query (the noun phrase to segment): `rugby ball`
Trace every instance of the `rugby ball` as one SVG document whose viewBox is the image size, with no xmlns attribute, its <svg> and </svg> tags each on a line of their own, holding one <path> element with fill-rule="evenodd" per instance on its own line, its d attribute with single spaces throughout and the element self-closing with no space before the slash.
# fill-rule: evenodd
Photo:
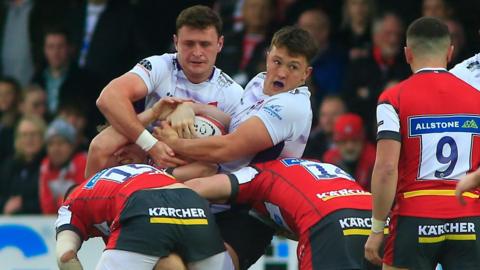
<svg viewBox="0 0 480 270">
<path fill-rule="evenodd" d="M 194 126 L 197 137 L 199 138 L 212 136 L 225 135 L 226 133 L 225 127 L 217 120 L 211 117 L 200 115 L 196 115 L 195 118 Z"/>
</svg>

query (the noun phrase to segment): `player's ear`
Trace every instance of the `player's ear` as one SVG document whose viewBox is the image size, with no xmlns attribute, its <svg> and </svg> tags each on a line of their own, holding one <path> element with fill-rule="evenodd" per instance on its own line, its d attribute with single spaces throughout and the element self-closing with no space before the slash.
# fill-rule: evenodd
<svg viewBox="0 0 480 270">
<path fill-rule="evenodd" d="M 405 46 L 404 49 L 405 58 L 407 63 L 410 64 L 411 64 L 413 59 L 413 55 L 411 49 L 409 47 Z"/>
<path fill-rule="evenodd" d="M 451 63 L 450 62 L 453 56 L 453 53 L 455 49 L 454 45 L 450 45 L 448 49 L 447 56 L 447 63 Z"/>
<path fill-rule="evenodd" d="M 224 43 L 224 37 L 223 35 L 219 37 L 217 45 L 218 46 L 217 48 L 217 52 L 220 52 L 223 47 Z"/>
<path fill-rule="evenodd" d="M 176 34 L 173 34 L 173 40 L 176 52 L 177 50 L 178 52 L 178 38 Z"/>
</svg>

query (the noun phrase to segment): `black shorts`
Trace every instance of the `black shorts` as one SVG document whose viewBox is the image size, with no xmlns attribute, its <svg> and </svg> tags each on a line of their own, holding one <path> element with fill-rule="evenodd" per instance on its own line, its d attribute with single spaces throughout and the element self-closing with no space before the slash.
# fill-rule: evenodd
<svg viewBox="0 0 480 270">
<path fill-rule="evenodd" d="M 257 219 L 249 215 L 249 207 L 237 206 L 229 210 L 215 214 L 216 220 L 221 232 L 221 234 L 225 242 L 229 244 L 235 251 L 239 259 L 240 269 L 242 270 L 247 269 L 259 259 L 264 254 L 272 239 L 275 231 L 274 230 Z"/>
<path fill-rule="evenodd" d="M 178 253 L 186 262 L 192 262 L 204 259 L 224 251 L 225 248 L 217 226 L 209 208 L 208 202 L 191 190 L 186 188 L 176 189 L 155 189 L 143 190 L 133 193 L 127 201 L 120 215 L 118 229 L 114 229 L 107 245 L 108 248 L 130 251 L 155 256 L 163 257 L 168 255 L 172 252 Z"/>
<path fill-rule="evenodd" d="M 475 269 L 480 269 L 480 217 L 469 217 L 449 219 L 421 218 L 417 217 L 397 216 L 393 216 L 390 222 L 390 233 L 386 240 L 384 262 L 388 265 L 397 267 L 408 268 L 411 270 L 420 269 L 434 269 L 439 262 L 445 269 L 460 269 L 464 270 Z"/>
<path fill-rule="evenodd" d="M 328 215 L 302 235 L 300 237 L 297 253 L 299 260 L 299 269 L 304 270 L 321 270 L 354 269 L 358 270 L 363 269 L 382 269 L 367 262 L 364 256 L 364 246 L 369 234 L 371 230 L 371 211 L 366 210 L 345 209 L 334 212 Z"/>
</svg>

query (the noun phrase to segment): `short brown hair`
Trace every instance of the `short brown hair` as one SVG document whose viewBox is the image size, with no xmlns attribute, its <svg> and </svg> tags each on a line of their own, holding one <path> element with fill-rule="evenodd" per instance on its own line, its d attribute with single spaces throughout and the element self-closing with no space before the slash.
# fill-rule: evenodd
<svg viewBox="0 0 480 270">
<path fill-rule="evenodd" d="M 407 47 L 411 48 L 413 53 L 418 56 L 443 54 L 447 52 L 448 48 L 451 44 L 451 39 L 447 25 L 439 19 L 431 17 L 423 17 L 416 20 L 410 24 L 407 30 Z"/>
<path fill-rule="evenodd" d="M 211 26 L 215 27 L 218 35 L 220 36 L 222 32 L 222 21 L 218 14 L 210 8 L 206 6 L 200 5 L 197 5 L 184 9 L 178 16 L 176 20 L 176 33 L 178 34 L 179 29 L 184 26 L 188 26 L 193 28 L 202 30 L 207 28 Z"/>
<path fill-rule="evenodd" d="M 305 57 L 308 63 L 315 56 L 317 52 L 317 48 L 313 39 L 310 34 L 306 31 L 298 27 L 294 26 L 286 26 L 275 32 L 270 45 L 270 49 L 274 46 L 278 48 L 286 48 L 291 55 L 296 56 L 300 55 Z"/>
</svg>

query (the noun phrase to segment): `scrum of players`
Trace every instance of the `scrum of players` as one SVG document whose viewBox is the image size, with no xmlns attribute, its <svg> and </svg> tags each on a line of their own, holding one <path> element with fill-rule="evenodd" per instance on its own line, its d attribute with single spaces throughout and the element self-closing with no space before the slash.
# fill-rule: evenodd
<svg viewBox="0 0 480 270">
<path fill-rule="evenodd" d="M 306 31 L 293 26 L 281 28 L 272 38 L 266 61 L 266 71 L 257 75 L 243 89 L 226 74 L 214 66 L 216 57 L 222 48 L 221 21 L 216 13 L 203 5 L 184 9 L 177 18 L 174 39 L 176 53 L 149 57 L 141 61 L 128 72 L 112 81 L 104 88 L 96 103 L 110 124 L 93 139 L 89 148 L 86 175 L 90 179 L 68 191 L 56 222 L 57 238 L 57 262 L 60 269 L 82 269 L 77 253 L 83 241 L 93 237 L 103 237 L 106 247 L 96 269 L 247 269 L 261 257 L 276 232 L 298 241 L 298 269 L 434 269 L 440 263 L 444 269 L 480 269 L 480 209 L 479 205 L 480 165 L 480 58 L 477 54 L 447 72 L 446 67 L 453 49 L 447 27 L 440 20 L 423 17 L 409 25 L 406 37 L 405 55 L 414 75 L 382 93 L 377 108 L 377 157 L 372 178 L 371 193 L 367 192 L 349 175 L 335 165 L 301 159 L 312 121 L 309 90 L 305 83 L 313 69 L 309 64 L 316 51 L 313 40 Z M 132 101 L 146 99 L 146 110 L 138 115 L 134 112 Z M 199 134 L 198 129 L 207 129 L 210 136 Z"/>
</svg>

